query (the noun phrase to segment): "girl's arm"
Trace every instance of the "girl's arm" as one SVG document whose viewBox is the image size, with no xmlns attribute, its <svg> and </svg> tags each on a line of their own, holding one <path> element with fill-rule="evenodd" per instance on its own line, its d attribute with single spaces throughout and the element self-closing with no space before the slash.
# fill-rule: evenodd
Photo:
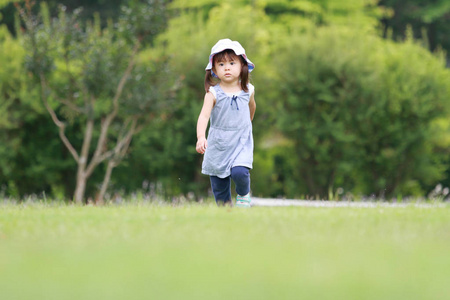
<svg viewBox="0 0 450 300">
<path fill-rule="evenodd" d="M 201 154 L 204 154 L 207 147 L 206 130 L 212 110 L 215 104 L 215 99 L 211 92 L 205 94 L 203 106 L 198 119 L 197 126 L 197 138 L 196 151 Z"/>
<path fill-rule="evenodd" d="M 250 117 L 252 121 L 253 119 L 255 114 L 256 108 L 256 104 L 254 96 L 255 93 L 253 92 L 250 98 L 249 105 L 250 113 Z"/>
</svg>

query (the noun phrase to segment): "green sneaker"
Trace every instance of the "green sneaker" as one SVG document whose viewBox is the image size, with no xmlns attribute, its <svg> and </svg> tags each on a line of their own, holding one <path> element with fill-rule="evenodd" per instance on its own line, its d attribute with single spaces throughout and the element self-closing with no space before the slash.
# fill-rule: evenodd
<svg viewBox="0 0 450 300">
<path fill-rule="evenodd" d="M 237 195 L 236 202 L 236 207 L 249 208 L 252 206 L 250 205 L 251 201 L 250 194 L 248 194 L 244 196 Z"/>
</svg>

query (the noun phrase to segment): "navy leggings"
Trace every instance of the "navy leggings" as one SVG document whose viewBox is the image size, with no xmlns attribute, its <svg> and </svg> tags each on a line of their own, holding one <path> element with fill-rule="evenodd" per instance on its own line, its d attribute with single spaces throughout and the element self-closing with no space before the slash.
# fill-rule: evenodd
<svg viewBox="0 0 450 300">
<path fill-rule="evenodd" d="M 221 205 L 222 204 L 231 203 L 231 178 L 234 182 L 236 187 L 236 193 L 242 196 L 247 195 L 250 191 L 250 177 L 249 168 L 241 166 L 236 166 L 231 169 L 231 175 L 225 178 L 221 178 L 214 176 L 210 176 L 211 185 L 214 196 L 217 204 Z"/>
</svg>

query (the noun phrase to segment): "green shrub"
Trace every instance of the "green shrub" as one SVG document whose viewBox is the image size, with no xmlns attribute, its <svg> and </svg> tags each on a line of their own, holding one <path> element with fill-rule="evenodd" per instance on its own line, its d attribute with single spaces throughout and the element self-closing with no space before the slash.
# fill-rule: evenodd
<svg viewBox="0 0 450 300">
<path fill-rule="evenodd" d="M 433 120 L 449 116 L 445 106 L 450 94 L 450 72 L 445 69 L 443 57 L 437 58 L 410 40 L 400 44 L 343 27 L 323 27 L 282 42 L 277 50 L 280 55 L 275 56 L 279 79 L 278 85 L 280 104 L 278 108 L 278 126 L 285 136 L 293 141 L 296 152 L 295 159 L 300 181 L 305 181 L 306 189 L 298 192 L 325 198 L 339 187 L 361 194 L 375 194 L 380 197 L 390 197 L 397 194 L 423 194 L 422 186 L 442 179 L 445 168 L 442 157 L 436 153 L 436 128 L 432 129 Z"/>
</svg>

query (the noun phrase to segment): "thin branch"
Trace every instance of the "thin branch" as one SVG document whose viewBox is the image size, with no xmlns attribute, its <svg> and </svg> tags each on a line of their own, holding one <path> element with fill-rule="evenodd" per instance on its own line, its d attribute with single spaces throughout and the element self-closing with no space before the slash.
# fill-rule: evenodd
<svg viewBox="0 0 450 300">
<path fill-rule="evenodd" d="M 79 113 L 83 113 L 84 111 L 83 109 L 79 107 L 67 100 L 60 98 L 59 97 L 55 95 L 56 100 L 63 104 L 67 106 L 72 110 Z"/>
<path fill-rule="evenodd" d="M 108 151 L 103 153 L 102 155 L 97 158 L 97 163 L 96 165 L 102 162 L 107 159 L 110 159 L 114 154 L 114 149 Z M 91 170 L 89 169 L 86 171 L 88 172 Z"/>
<path fill-rule="evenodd" d="M 115 166 L 125 154 L 131 142 L 132 137 L 136 132 L 136 128 L 137 120 L 136 118 L 132 120 L 132 124 L 126 135 L 123 137 L 118 137 L 117 142 L 115 147 L 99 156 L 94 161 L 94 157 L 86 170 L 87 176 L 90 176 L 94 169 L 96 165 L 97 165 L 105 160 L 109 159 L 114 161 Z"/>
<path fill-rule="evenodd" d="M 124 150 L 126 144 L 129 144 L 133 135 L 135 134 L 135 129 L 137 124 L 137 120 L 135 117 L 132 121 L 131 127 L 126 135 L 120 141 L 118 138 L 118 142 L 117 145 L 115 149 L 115 153 L 118 154 L 122 153 L 123 148 Z"/>
<path fill-rule="evenodd" d="M 106 192 L 107 187 L 111 177 L 112 170 L 119 164 L 120 160 L 125 154 L 130 145 L 131 139 L 135 132 L 135 129 L 138 117 L 136 117 L 132 120 L 132 124 L 131 128 L 128 133 L 125 137 L 123 141 L 125 142 L 120 142 L 117 146 L 122 143 L 121 149 L 117 155 L 121 156 L 120 157 L 116 157 L 112 159 L 108 162 L 107 168 L 103 182 L 101 188 L 98 198 L 98 201 L 103 201 L 103 198 Z M 127 119 L 126 123 L 125 128 L 129 122 Z"/>
<path fill-rule="evenodd" d="M 130 129 L 127 134 L 122 140 L 118 141 L 117 146 L 116 144 L 114 159 L 113 157 L 114 166 L 117 166 L 118 164 L 125 155 L 128 150 L 130 144 L 133 136 L 135 133 L 135 129 L 137 124 L 137 120 L 136 118 L 132 120 L 132 124 Z"/>
<path fill-rule="evenodd" d="M 124 155 L 131 141 L 132 136 L 135 134 L 136 120 L 133 120 L 132 123 L 131 127 L 128 131 L 126 135 L 121 137 L 118 137 L 116 145 L 113 149 L 107 152 L 110 159 L 114 160 L 118 160 L 122 155 L 123 154 Z"/>
<path fill-rule="evenodd" d="M 86 126 L 81 153 L 81 158 L 79 162 L 81 164 L 85 164 L 87 163 L 87 159 L 92 138 L 94 123 L 94 121 L 88 117 L 87 121 L 86 122 Z"/>
<path fill-rule="evenodd" d="M 70 142 L 65 134 L 65 124 L 59 120 L 55 112 L 48 103 L 46 95 L 45 95 L 47 87 L 44 74 L 40 73 L 41 87 L 41 94 L 44 105 L 51 116 L 52 119 L 55 124 L 59 129 L 59 135 L 64 144 L 69 151 L 77 162 L 79 161 L 79 156 L 77 152 Z"/>
</svg>

